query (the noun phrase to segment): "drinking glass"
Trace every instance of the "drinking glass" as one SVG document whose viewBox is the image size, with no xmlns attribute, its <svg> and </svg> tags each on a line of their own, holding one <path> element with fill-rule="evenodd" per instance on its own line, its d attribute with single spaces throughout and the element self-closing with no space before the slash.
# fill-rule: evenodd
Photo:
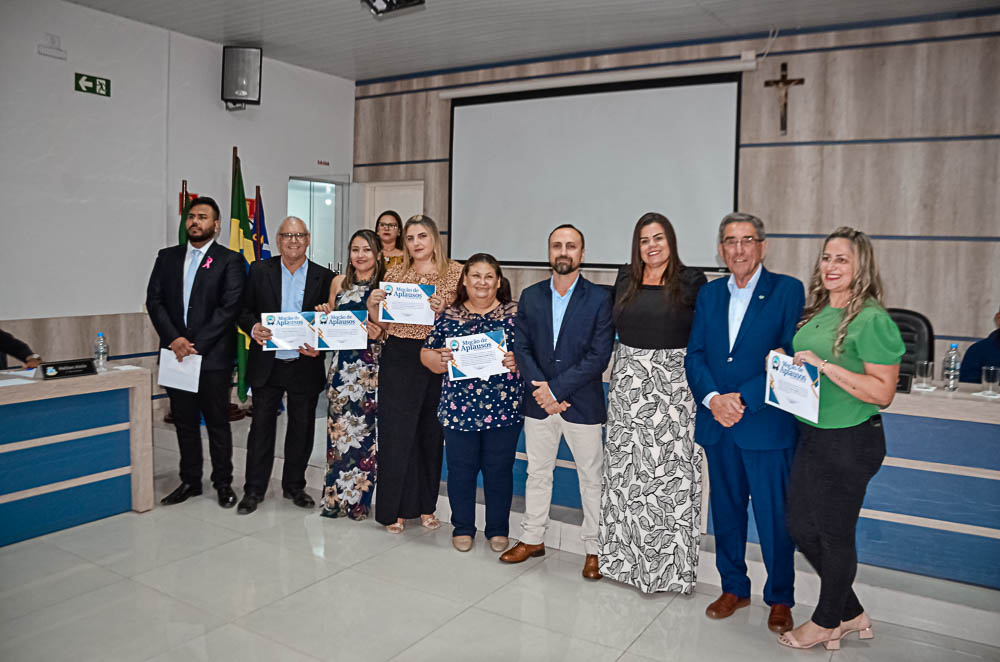
<svg viewBox="0 0 1000 662">
<path fill-rule="evenodd" d="M 934 365 L 932 361 L 917 361 L 915 367 L 915 371 L 916 383 L 913 389 L 924 391 L 932 391 L 937 388 L 932 384 L 934 369 Z"/>
<path fill-rule="evenodd" d="M 985 397 L 994 398 L 1000 398 L 1000 367 L 996 366 L 982 366 L 982 383 L 985 389 L 977 394 Z"/>
</svg>

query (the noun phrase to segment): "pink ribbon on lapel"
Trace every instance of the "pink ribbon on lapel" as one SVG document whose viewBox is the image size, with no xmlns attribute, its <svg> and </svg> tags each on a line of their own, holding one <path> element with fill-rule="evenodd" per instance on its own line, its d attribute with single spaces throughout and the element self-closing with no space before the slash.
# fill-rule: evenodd
<svg viewBox="0 0 1000 662">
<path fill-rule="evenodd" d="M 202 266 L 201 268 L 205 269 L 209 269 L 213 259 L 212 257 L 208 257 L 205 262 Z"/>
</svg>

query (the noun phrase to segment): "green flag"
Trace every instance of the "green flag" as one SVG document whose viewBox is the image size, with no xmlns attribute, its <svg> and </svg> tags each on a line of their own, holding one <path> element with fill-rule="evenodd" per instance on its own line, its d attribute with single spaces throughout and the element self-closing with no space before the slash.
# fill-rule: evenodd
<svg viewBox="0 0 1000 662">
<path fill-rule="evenodd" d="M 245 261 L 245 268 L 249 271 L 249 265 L 255 258 L 251 228 L 241 170 L 240 160 L 236 158 L 234 164 L 232 186 L 230 235 L 229 248 L 241 254 Z M 246 402 L 248 388 L 246 380 L 247 365 L 251 338 L 237 326 L 237 394 L 241 402 Z"/>
</svg>

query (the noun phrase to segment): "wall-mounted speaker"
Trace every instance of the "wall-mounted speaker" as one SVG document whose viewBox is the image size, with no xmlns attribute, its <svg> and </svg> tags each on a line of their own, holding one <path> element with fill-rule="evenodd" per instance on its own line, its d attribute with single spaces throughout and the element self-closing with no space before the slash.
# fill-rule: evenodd
<svg viewBox="0 0 1000 662">
<path fill-rule="evenodd" d="M 221 98 L 226 104 L 228 108 L 241 108 L 246 105 L 260 105 L 261 70 L 262 52 L 260 48 L 228 46 L 223 47 L 222 83 Z"/>
</svg>

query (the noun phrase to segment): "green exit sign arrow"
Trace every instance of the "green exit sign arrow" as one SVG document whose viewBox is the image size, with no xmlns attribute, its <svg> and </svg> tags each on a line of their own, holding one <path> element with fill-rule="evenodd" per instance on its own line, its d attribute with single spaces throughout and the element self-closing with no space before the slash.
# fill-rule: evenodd
<svg viewBox="0 0 1000 662">
<path fill-rule="evenodd" d="M 91 75 L 76 73 L 74 87 L 75 91 L 99 95 L 109 97 L 111 96 L 111 80 Z"/>
</svg>

